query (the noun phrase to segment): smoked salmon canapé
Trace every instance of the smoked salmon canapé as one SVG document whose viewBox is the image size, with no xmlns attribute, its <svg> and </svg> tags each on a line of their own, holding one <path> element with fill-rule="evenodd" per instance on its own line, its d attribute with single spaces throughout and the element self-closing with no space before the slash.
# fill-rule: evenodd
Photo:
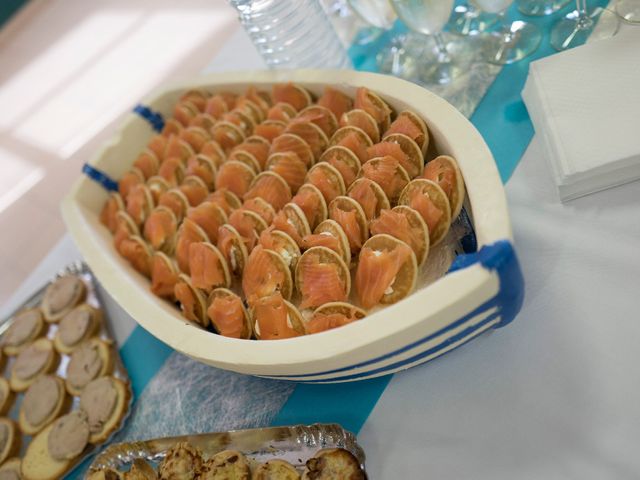
<svg viewBox="0 0 640 480">
<path fill-rule="evenodd" d="M 422 177 L 438 184 L 442 189 L 449 200 L 452 219 L 457 218 L 461 211 L 465 195 L 464 179 L 455 159 L 449 156 L 444 155 L 440 155 L 426 164 L 423 172 Z"/>
<path fill-rule="evenodd" d="M 407 244 L 389 235 L 379 234 L 372 237 L 364 244 L 360 252 L 355 277 L 355 286 L 359 302 L 363 308 L 368 309 L 380 304 L 392 304 L 409 295 L 415 289 L 418 269 L 415 255 Z"/>
<path fill-rule="evenodd" d="M 440 130 L 422 120 L 419 106 L 388 97 L 363 86 L 320 86 L 312 82 L 301 84 L 284 81 L 239 89 L 229 86 L 214 92 L 204 88 L 188 88 L 166 111 L 163 131 L 143 140 L 121 172 L 117 190 L 106 197 L 98 220 L 111 232 L 115 251 L 149 281 L 148 289 L 155 296 L 180 308 L 183 318 L 231 341 L 287 339 L 331 330 L 364 320 L 369 311 L 402 300 L 414 290 L 421 271 L 432 272 L 439 251 L 432 248 L 444 241 L 456 241 L 449 228 L 461 212 L 467 189 L 456 159 L 433 147 L 448 144 L 439 137 Z"/>
<path fill-rule="evenodd" d="M 430 180 L 422 179 L 415 179 L 408 184 L 400 195 L 399 204 L 408 206 L 417 211 L 422 217 L 428 228 L 431 246 L 435 246 L 443 240 L 448 232 L 452 220 L 449 201 L 446 195 L 440 186 L 436 183 Z"/>
<path fill-rule="evenodd" d="M 208 298 L 207 311 L 207 315 L 215 332 L 221 335 L 228 337 L 242 339 L 248 339 L 252 337 L 253 331 L 248 313 L 244 305 L 240 296 L 225 288 L 216 288 L 210 294 Z"/>
<path fill-rule="evenodd" d="M 305 326 L 307 334 L 311 334 L 318 333 L 343 326 L 366 317 L 366 311 L 345 302 L 329 302 L 317 308 L 313 313 L 313 315 L 309 321 L 307 321 Z"/>
<path fill-rule="evenodd" d="M 338 254 L 326 247 L 319 246 L 310 248 L 303 253 L 296 267 L 295 276 L 296 288 L 301 298 L 299 305 L 301 309 L 314 308 L 329 302 L 347 301 L 351 288 L 351 279 L 348 266 Z"/>
</svg>

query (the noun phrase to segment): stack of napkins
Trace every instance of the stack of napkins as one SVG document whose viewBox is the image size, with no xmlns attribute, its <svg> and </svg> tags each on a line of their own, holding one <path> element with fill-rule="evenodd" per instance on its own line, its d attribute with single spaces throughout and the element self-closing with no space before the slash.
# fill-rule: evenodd
<svg viewBox="0 0 640 480">
<path fill-rule="evenodd" d="M 563 201 L 572 199 L 611 187 L 640 179 L 640 28 L 626 28 L 613 38 L 593 42 L 531 63 L 528 79 L 522 94 L 537 134 L 543 142 L 545 153 Z"/>
</svg>

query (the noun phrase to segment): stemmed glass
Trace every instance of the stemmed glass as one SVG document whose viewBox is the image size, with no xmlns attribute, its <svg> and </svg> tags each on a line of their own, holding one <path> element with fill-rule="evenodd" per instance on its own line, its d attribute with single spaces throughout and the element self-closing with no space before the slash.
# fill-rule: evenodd
<svg viewBox="0 0 640 480">
<path fill-rule="evenodd" d="M 565 7 L 571 0 L 518 0 L 518 10 L 525 15 L 532 16 L 543 16 L 552 14 Z"/>
<path fill-rule="evenodd" d="M 542 39 L 542 35 L 539 28 L 527 22 L 517 21 L 506 23 L 504 19 L 506 11 L 514 0 L 475 0 L 478 5 L 485 11 L 499 14 L 500 27 L 487 35 L 483 52 L 484 59 L 489 63 L 502 65 L 514 63 L 533 53 L 538 47 Z"/>
<path fill-rule="evenodd" d="M 447 23 L 453 8 L 454 0 L 390 0 L 395 12 L 408 28 L 419 35 L 422 39 L 422 51 L 415 52 L 421 62 L 425 66 L 417 73 L 415 80 L 426 85 L 443 85 L 448 84 L 463 71 L 467 65 L 461 56 L 450 52 L 456 48 L 456 41 L 446 42 L 442 32 L 444 27 Z M 425 36 L 430 36 L 433 40 L 435 45 L 425 40 Z"/>
<path fill-rule="evenodd" d="M 455 7 L 449 22 L 449 31 L 466 36 L 471 36 L 476 35 L 485 31 L 496 23 L 497 19 L 496 15 L 481 11 L 471 1 L 455 6 Z"/>
<path fill-rule="evenodd" d="M 390 30 L 393 27 L 396 16 L 387 0 L 347 0 L 348 5 L 354 13 L 364 21 L 368 26 L 358 36 L 358 43 L 363 44 L 375 41 L 379 37 L 386 31 Z"/>
<path fill-rule="evenodd" d="M 551 31 L 550 42 L 553 47 L 557 50 L 565 50 L 585 42 L 587 38 L 596 39 L 602 39 L 611 37 L 616 33 L 619 27 L 619 21 L 617 16 L 613 12 L 599 7 L 592 10 L 587 9 L 586 0 L 576 0 L 576 10 L 570 13 L 554 25 Z"/>
<path fill-rule="evenodd" d="M 640 23 L 640 0 L 619 0 L 616 4 L 616 11 L 618 15 L 628 23 Z"/>
</svg>

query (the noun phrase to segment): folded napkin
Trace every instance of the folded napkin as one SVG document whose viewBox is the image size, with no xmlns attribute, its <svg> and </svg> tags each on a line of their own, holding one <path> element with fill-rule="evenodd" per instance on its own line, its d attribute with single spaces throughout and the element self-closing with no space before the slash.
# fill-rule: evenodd
<svg viewBox="0 0 640 480">
<path fill-rule="evenodd" d="M 537 135 L 541 138 L 546 157 L 557 185 L 561 200 L 569 200 L 614 186 L 640 179 L 640 28 L 627 28 L 612 38 L 590 43 L 531 63 L 528 78 L 522 94 Z"/>
</svg>

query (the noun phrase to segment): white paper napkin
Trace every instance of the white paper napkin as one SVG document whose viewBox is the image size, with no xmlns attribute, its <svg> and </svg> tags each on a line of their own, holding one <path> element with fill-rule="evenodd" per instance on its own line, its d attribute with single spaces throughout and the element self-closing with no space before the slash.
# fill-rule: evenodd
<svg viewBox="0 0 640 480">
<path fill-rule="evenodd" d="M 640 28 L 630 28 L 609 39 L 590 43 L 531 63 L 528 78 L 522 94 L 536 132 L 540 136 L 562 200 L 568 200 L 621 184 L 640 179 Z"/>
</svg>

